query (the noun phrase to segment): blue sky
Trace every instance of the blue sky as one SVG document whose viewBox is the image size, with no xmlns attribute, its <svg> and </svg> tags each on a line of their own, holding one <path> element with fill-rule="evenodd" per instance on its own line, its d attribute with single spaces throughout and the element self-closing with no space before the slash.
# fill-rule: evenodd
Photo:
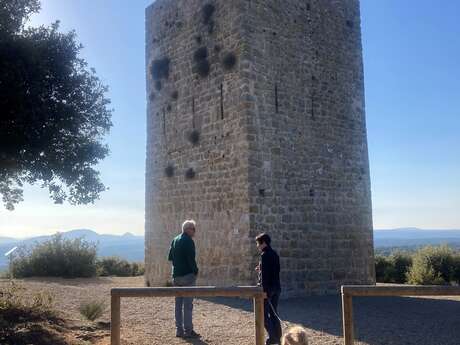
<svg viewBox="0 0 460 345">
<path fill-rule="evenodd" d="M 460 25 L 458 21 L 460 2 L 452 0 L 435 3 L 424 0 L 361 0 L 368 132 L 375 229 L 414 226 L 425 228 L 460 228 Z M 48 24 L 57 19 L 61 20 L 61 30 L 66 31 L 74 29 L 85 47 L 82 54 L 110 88 L 110 97 L 115 111 L 113 117 L 114 126 L 108 139 L 112 155 L 100 165 L 103 180 L 110 188 L 95 205 L 82 206 L 54 205 L 48 197 L 47 191 L 34 187 L 27 187 L 24 201 L 12 213 L 0 208 L 0 236 L 22 237 L 77 228 L 90 228 L 102 233 L 143 233 L 144 219 L 145 115 L 144 32 L 144 10 L 152 0 L 127 1 L 123 0 L 42 0 L 42 12 L 33 17 L 32 25 Z"/>
</svg>

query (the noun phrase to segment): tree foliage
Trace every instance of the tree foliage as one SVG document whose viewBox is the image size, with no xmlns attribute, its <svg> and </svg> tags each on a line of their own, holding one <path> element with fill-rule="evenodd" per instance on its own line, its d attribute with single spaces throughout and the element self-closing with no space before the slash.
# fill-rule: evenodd
<svg viewBox="0 0 460 345">
<path fill-rule="evenodd" d="M 82 46 L 77 41 L 75 32 L 61 33 L 57 22 L 48 27 L 25 28 L 25 24 L 31 14 L 38 11 L 40 7 L 39 0 L 0 0 L 0 193 L 7 209 L 13 209 L 15 204 L 23 200 L 22 193 L 24 183 L 38 183 L 48 189 L 51 197 L 57 204 L 67 200 L 72 204 L 85 204 L 94 202 L 105 188 L 95 167 L 98 162 L 107 156 L 109 150 L 103 140 L 111 126 L 111 110 L 109 106 L 110 101 L 106 96 L 108 89 L 97 76 L 94 70 L 89 68 L 86 61 L 79 56 Z"/>
<path fill-rule="evenodd" d="M 453 249 L 445 244 L 440 246 L 430 246 L 422 247 L 413 252 L 409 252 L 397 251 L 388 256 L 378 255 L 375 258 L 376 278 L 377 282 L 388 283 L 396 283 L 401 284 L 405 283 L 421 285 L 446 284 L 460 284 L 460 252 Z"/>
<path fill-rule="evenodd" d="M 376 277 L 377 282 L 392 283 L 402 284 L 406 282 L 407 277 L 407 273 L 411 267 L 412 263 L 412 258 L 410 254 L 404 252 L 398 251 L 388 256 L 384 256 L 378 255 L 375 257 Z"/>
<path fill-rule="evenodd" d="M 436 247 L 428 246 L 421 249 L 416 252 L 413 258 L 413 264 L 407 275 L 407 280 L 409 284 L 432 285 L 448 284 L 456 279 L 455 275 L 456 267 L 455 268 L 456 255 L 451 248 L 445 245 Z"/>
</svg>

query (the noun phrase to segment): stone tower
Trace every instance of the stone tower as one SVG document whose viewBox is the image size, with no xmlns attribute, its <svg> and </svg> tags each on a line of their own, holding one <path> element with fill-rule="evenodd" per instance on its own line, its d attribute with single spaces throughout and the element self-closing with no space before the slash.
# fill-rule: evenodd
<svg viewBox="0 0 460 345">
<path fill-rule="evenodd" d="M 148 131 L 146 173 L 146 284 L 164 286 L 170 278 L 171 268 L 166 258 L 171 239 L 177 234 L 184 219 L 192 218 L 198 221 L 196 242 L 200 284 L 224 285 L 253 284 L 256 279 L 254 269 L 257 259 L 254 236 L 262 230 L 270 234 L 281 258 L 284 296 L 333 293 L 344 283 L 362 284 L 375 283 L 374 271 L 370 182 L 366 132 L 359 0 L 156 0 L 146 11 L 146 51 L 148 110 L 147 117 Z"/>
</svg>

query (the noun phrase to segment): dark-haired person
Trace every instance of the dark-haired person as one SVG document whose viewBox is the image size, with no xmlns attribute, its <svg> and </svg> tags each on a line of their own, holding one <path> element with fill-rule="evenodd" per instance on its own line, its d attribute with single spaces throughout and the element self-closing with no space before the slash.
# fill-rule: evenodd
<svg viewBox="0 0 460 345">
<path fill-rule="evenodd" d="M 195 258 L 195 245 L 193 240 L 196 230 L 196 224 L 194 220 L 186 220 L 182 226 L 182 233 L 175 237 L 171 244 L 168 258 L 172 263 L 173 268 L 172 273 L 174 286 L 195 286 L 198 270 Z M 175 304 L 176 336 L 186 338 L 198 338 L 201 336 L 194 331 L 192 319 L 193 305 L 193 298 L 187 297 L 175 297 Z"/>
<path fill-rule="evenodd" d="M 259 274 L 259 282 L 267 296 L 264 305 L 264 324 L 269 336 L 265 344 L 280 344 L 282 335 L 281 326 L 277 311 L 278 301 L 281 293 L 280 274 L 280 268 L 279 255 L 271 248 L 271 239 L 269 235 L 265 233 L 263 233 L 255 237 L 257 247 L 260 253 L 260 260 L 259 264 L 256 268 Z"/>
</svg>

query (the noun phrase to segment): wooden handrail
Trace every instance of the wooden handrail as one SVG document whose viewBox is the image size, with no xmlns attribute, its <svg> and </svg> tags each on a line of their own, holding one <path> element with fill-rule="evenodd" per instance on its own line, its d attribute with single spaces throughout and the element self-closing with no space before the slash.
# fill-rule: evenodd
<svg viewBox="0 0 460 345">
<path fill-rule="evenodd" d="M 120 313 L 121 298 L 126 297 L 130 298 L 135 297 L 233 297 L 252 298 L 254 302 L 255 345 L 264 345 L 264 299 L 266 296 L 261 287 L 250 286 L 228 287 L 201 286 L 197 287 L 167 287 L 125 288 L 111 288 L 111 345 L 121 345 L 120 329 L 121 319 Z"/>
<path fill-rule="evenodd" d="M 134 288 L 111 288 L 111 296 L 128 297 L 232 297 L 253 298 L 259 295 L 263 297 L 264 293 L 260 287 L 250 286 L 227 287 L 203 286 L 197 287 L 156 287 Z"/>
<path fill-rule="evenodd" d="M 342 286 L 342 294 L 353 296 L 425 296 L 453 296 L 460 295 L 460 286 L 427 286 L 405 285 L 383 286 L 371 286 L 373 285 L 355 286 Z"/>
<path fill-rule="evenodd" d="M 460 287 L 456 286 L 426 286 L 404 285 L 378 286 L 372 285 L 351 285 L 347 286 L 342 286 L 342 308 L 344 345 L 354 345 L 353 310 L 352 297 L 371 297 L 392 296 L 394 297 L 403 296 L 460 296 Z"/>
</svg>

